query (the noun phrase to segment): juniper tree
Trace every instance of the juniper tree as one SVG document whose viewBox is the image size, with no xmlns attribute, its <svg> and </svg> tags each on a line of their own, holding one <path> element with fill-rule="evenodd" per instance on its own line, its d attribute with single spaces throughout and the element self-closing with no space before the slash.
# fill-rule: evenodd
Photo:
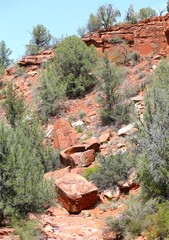
<svg viewBox="0 0 169 240">
<path fill-rule="evenodd" d="M 75 98 L 80 96 L 84 96 L 87 91 L 93 87 L 95 83 L 95 79 L 92 73 L 93 68 L 96 64 L 97 56 L 98 56 L 94 47 L 93 46 L 89 47 L 79 38 L 76 36 L 71 36 L 64 39 L 59 45 L 56 49 L 54 61 L 55 71 L 57 75 L 56 78 L 61 82 L 65 83 L 66 87 L 66 95 L 71 98 Z"/>
<path fill-rule="evenodd" d="M 24 105 L 24 101 L 18 96 L 15 89 L 11 87 L 6 93 L 6 102 L 5 104 L 7 113 L 7 118 L 5 122 L 0 121 L 0 208 L 1 216 L 6 215 L 11 215 L 15 213 L 23 215 L 31 211 L 38 211 L 53 200 L 55 196 L 55 192 L 53 184 L 44 180 L 44 172 L 47 170 L 53 170 L 53 167 L 56 167 L 55 160 L 57 161 L 56 156 L 48 147 L 43 145 L 44 135 L 39 123 L 38 117 Z M 19 108 L 19 103 L 21 103 L 21 108 Z"/>
<path fill-rule="evenodd" d="M 0 43 L 0 66 L 4 67 L 5 68 L 12 63 L 12 60 L 8 57 L 10 56 L 12 52 L 6 45 L 5 41 L 2 40 Z"/>
<path fill-rule="evenodd" d="M 26 47 L 26 54 L 29 55 L 33 55 L 37 53 L 38 51 L 43 50 L 49 47 L 52 36 L 47 28 L 42 25 L 38 24 L 38 25 L 33 27 L 33 29 L 31 33 L 32 38 L 29 43 Z"/>
</svg>

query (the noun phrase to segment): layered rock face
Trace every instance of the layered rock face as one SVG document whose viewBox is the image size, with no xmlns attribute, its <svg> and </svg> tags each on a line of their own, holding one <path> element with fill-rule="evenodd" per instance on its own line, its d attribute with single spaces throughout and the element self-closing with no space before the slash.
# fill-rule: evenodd
<svg viewBox="0 0 169 240">
<path fill-rule="evenodd" d="M 88 45 L 93 44 L 102 54 L 106 50 L 110 52 L 114 50 L 120 43 L 119 39 L 121 39 L 128 43 L 131 50 L 134 50 L 145 56 L 151 54 L 151 53 L 165 55 L 169 54 L 169 13 L 168 15 L 156 17 L 138 22 L 137 24 L 127 24 L 123 25 L 113 26 L 107 29 L 100 30 L 96 32 L 88 34 L 83 37 L 83 41 Z"/>
<path fill-rule="evenodd" d="M 47 61 L 47 60 L 52 59 L 53 59 L 54 55 L 54 51 L 51 49 L 47 50 L 46 50 L 39 53 L 35 55 L 29 55 L 21 59 L 18 63 L 19 66 L 22 67 L 26 67 L 32 65 L 37 65 L 39 66 Z"/>
</svg>

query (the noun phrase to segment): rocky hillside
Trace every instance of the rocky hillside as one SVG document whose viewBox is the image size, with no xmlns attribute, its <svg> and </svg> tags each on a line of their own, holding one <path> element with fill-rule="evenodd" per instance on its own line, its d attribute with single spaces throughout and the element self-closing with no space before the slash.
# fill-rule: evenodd
<svg viewBox="0 0 169 240">
<path fill-rule="evenodd" d="M 107 189 L 107 191 L 100 193 L 95 185 L 87 181 L 82 175 L 85 169 L 93 166 L 97 160 L 97 152 L 106 157 L 109 153 L 125 152 L 128 146 L 128 136 L 137 130 L 132 122 L 128 125 L 120 128 L 112 128 L 108 126 L 102 126 L 99 117 L 99 106 L 96 100 L 97 94 L 95 90 L 84 97 L 83 99 L 67 100 L 64 103 L 65 108 L 61 118 L 57 116 L 53 118 L 45 129 L 46 135 L 46 142 L 50 143 L 56 150 L 61 149 L 60 158 L 63 168 L 46 174 L 44 178 L 49 179 L 53 178 L 58 189 L 60 207 L 53 207 L 48 209 L 45 214 L 36 216 L 30 214 L 30 218 L 38 219 L 41 223 L 44 239 L 75 240 L 89 239 L 90 240 L 98 240 L 105 239 L 103 232 L 99 229 L 105 227 L 104 219 L 108 216 L 114 216 L 124 210 L 124 205 L 119 201 L 116 209 L 109 205 L 109 200 L 125 198 L 125 193 L 134 193 L 139 186 L 133 181 L 135 172 L 130 173 L 126 182 L 119 182 L 114 191 Z M 128 66 L 128 73 L 124 88 L 130 88 L 138 87 L 137 91 L 130 96 L 128 100 L 134 104 L 135 113 L 138 118 L 141 118 L 144 107 L 144 92 L 140 84 L 145 84 L 146 80 L 151 74 L 156 67 L 161 56 L 166 56 L 169 52 L 168 42 L 169 36 L 169 15 L 162 17 L 158 17 L 137 23 L 139 24 L 114 26 L 106 30 L 102 30 L 85 36 L 83 40 L 88 45 L 94 44 L 99 52 L 104 52 L 106 48 L 110 53 L 116 45 L 112 43 L 112 39 L 123 39 L 128 42 L 131 49 L 137 51 L 143 55 L 147 55 L 152 54 L 151 63 L 144 59 L 134 67 Z M 47 50 L 35 56 L 27 56 L 20 60 L 17 65 L 7 69 L 4 77 L 2 81 L 4 83 L 9 80 L 12 80 L 24 95 L 27 102 L 32 102 L 33 91 L 37 81 L 39 72 L 44 63 L 53 58 L 53 50 Z M 3 234 L 10 235 L 12 230 L 8 231 L 5 229 L 0 232 L 0 239 Z M 98 203 L 107 204 L 107 209 L 98 208 Z M 1 239 L 12 239 L 9 236 Z M 71 215 L 75 213 L 78 215 Z"/>
</svg>

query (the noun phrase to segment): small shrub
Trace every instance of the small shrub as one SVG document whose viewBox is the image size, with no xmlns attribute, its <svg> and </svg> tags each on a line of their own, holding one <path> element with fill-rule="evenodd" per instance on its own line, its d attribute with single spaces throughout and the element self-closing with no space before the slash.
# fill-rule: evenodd
<svg viewBox="0 0 169 240">
<path fill-rule="evenodd" d="M 90 179 L 90 176 L 99 170 L 100 166 L 99 165 L 95 165 L 95 166 L 88 168 L 87 167 L 83 173 L 83 175 L 86 179 Z"/>
<path fill-rule="evenodd" d="M 98 206 L 100 210 L 103 210 L 101 211 L 106 212 L 108 209 L 108 205 L 104 204 L 99 204 L 99 206 Z"/>
<path fill-rule="evenodd" d="M 100 162 L 101 165 L 98 167 L 94 169 L 95 170 L 91 172 L 86 175 L 86 177 L 88 180 L 93 182 L 98 188 L 101 191 L 105 190 L 109 188 L 113 188 L 117 183 L 118 181 L 127 179 L 130 168 L 134 166 L 134 161 L 131 157 L 126 154 L 122 155 L 123 154 L 118 154 L 116 155 L 111 155 L 107 158 L 101 157 Z"/>
<path fill-rule="evenodd" d="M 28 74 L 26 72 L 25 67 L 20 67 L 17 65 L 15 66 L 16 70 L 13 75 L 16 77 L 22 76 L 23 78 L 27 78 L 28 76 Z"/>
<path fill-rule="evenodd" d="M 15 229 L 16 234 L 19 235 L 20 239 L 23 240 L 28 240 L 32 239 L 36 240 L 40 240 L 42 236 L 40 227 L 40 223 L 36 220 L 35 220 L 17 219 L 16 217 L 12 219 L 12 223 L 11 224 Z"/>
<path fill-rule="evenodd" d="M 130 53 L 130 57 L 129 57 L 131 61 L 132 66 L 134 66 L 138 64 L 139 62 L 140 64 L 141 58 L 140 54 L 136 51 L 132 51 L 134 52 Z"/>
<path fill-rule="evenodd" d="M 161 239 L 169 239 L 169 202 L 165 202 L 157 205 L 157 210 L 154 214 L 149 216 L 151 224 L 148 230 L 148 240 Z"/>
<path fill-rule="evenodd" d="M 4 67 L 0 65 L 0 79 L 2 79 L 5 73 L 5 67 Z"/>
<path fill-rule="evenodd" d="M 79 118 L 82 119 L 86 116 L 86 111 L 85 113 L 82 109 L 79 113 Z"/>
<path fill-rule="evenodd" d="M 126 98 L 130 98 L 135 96 L 138 95 L 139 91 L 140 93 L 139 85 L 137 84 L 133 86 L 130 85 L 130 87 L 129 85 L 125 93 Z"/>
<path fill-rule="evenodd" d="M 143 124 L 139 126 L 138 144 L 142 157 L 138 165 L 138 172 L 144 193 L 148 199 L 151 197 L 158 197 L 164 199 L 168 199 L 169 195 L 169 177 L 168 173 L 169 169 L 169 156 L 168 152 L 169 146 L 169 117 L 168 119 L 169 111 L 169 93 L 168 89 L 169 83 L 168 84 L 169 64 L 167 61 L 162 61 L 159 65 L 154 74 L 153 77 L 152 85 L 145 101 L 146 105 L 144 113 L 144 120 Z"/>
<path fill-rule="evenodd" d="M 117 36 L 114 37 L 109 39 L 108 41 L 113 44 L 116 45 L 117 44 L 121 44 L 127 42 L 125 40 Z"/>
<path fill-rule="evenodd" d="M 77 134 L 78 133 L 82 133 L 84 130 L 83 126 L 77 126 L 76 129 Z"/>
<path fill-rule="evenodd" d="M 125 235 L 125 239 L 132 239 L 140 235 L 143 231 L 147 229 L 150 223 L 149 218 L 148 220 L 147 216 L 155 211 L 155 200 L 150 200 L 147 202 L 142 201 L 138 196 L 136 197 L 132 197 L 127 201 L 126 205 L 126 210 L 121 214 L 116 217 L 111 217 L 107 219 L 107 224 L 110 228 L 112 231 L 116 231 L 119 235 L 124 237 Z"/>
<path fill-rule="evenodd" d="M 143 79 L 146 75 L 147 74 L 143 72 L 139 74 L 138 78 L 139 80 Z"/>
</svg>

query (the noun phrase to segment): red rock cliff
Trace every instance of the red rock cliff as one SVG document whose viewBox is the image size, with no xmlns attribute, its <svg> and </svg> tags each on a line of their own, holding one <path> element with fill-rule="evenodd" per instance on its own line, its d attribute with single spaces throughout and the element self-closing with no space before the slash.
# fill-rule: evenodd
<svg viewBox="0 0 169 240">
<path fill-rule="evenodd" d="M 92 45 L 91 44 L 95 45 L 100 52 L 104 52 L 107 48 L 110 51 L 114 49 L 117 44 L 112 39 L 122 39 L 129 43 L 130 48 L 137 51 L 143 55 L 148 55 L 151 53 L 160 54 L 164 55 L 169 54 L 169 13 L 168 15 L 156 17 L 138 22 L 137 24 L 128 24 L 113 26 L 105 30 L 105 29 L 85 35 L 82 40 L 88 45 Z"/>
</svg>

